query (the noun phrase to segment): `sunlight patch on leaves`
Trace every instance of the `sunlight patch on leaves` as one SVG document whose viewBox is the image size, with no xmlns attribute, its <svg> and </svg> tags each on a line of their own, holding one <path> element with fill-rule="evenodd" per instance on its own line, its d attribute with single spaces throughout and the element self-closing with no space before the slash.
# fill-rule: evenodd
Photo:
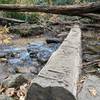
<svg viewBox="0 0 100 100">
<path fill-rule="evenodd" d="M 2 27 L 4 26 L 0 26 L 0 44 L 11 44 L 11 40 L 12 40 L 8 35 L 7 33 L 9 33 L 9 28 L 6 26 Z"/>
</svg>

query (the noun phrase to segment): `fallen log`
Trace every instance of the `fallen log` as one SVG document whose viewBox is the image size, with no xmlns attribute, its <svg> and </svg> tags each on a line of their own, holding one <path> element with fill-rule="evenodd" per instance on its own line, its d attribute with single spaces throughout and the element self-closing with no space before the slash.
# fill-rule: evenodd
<svg viewBox="0 0 100 100">
<path fill-rule="evenodd" d="M 76 100 L 77 88 L 77 83 L 79 76 L 79 71 L 81 64 L 81 32 L 79 26 L 75 25 L 71 30 L 68 36 L 67 37 L 56 52 L 54 52 L 47 63 L 36 78 L 34 78 L 32 83 L 29 89 L 26 97 L 25 100 Z"/>
<path fill-rule="evenodd" d="M 72 15 L 77 15 L 85 13 L 100 13 L 100 3 L 88 3 L 90 4 L 75 5 L 60 6 L 48 6 L 34 5 L 25 5 L 11 4 L 0 4 L 0 11 L 13 11 L 16 12 L 14 11 L 21 12 L 41 12 L 48 13 L 57 14 Z"/>
</svg>

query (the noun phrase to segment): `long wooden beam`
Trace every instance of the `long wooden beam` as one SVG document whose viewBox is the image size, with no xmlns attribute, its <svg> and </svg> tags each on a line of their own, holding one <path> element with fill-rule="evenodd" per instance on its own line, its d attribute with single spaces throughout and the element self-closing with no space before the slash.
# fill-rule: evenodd
<svg viewBox="0 0 100 100">
<path fill-rule="evenodd" d="M 57 14 L 72 15 L 76 15 L 84 13 L 100 13 L 100 3 L 90 3 L 88 4 L 74 5 L 60 6 L 48 6 L 34 5 L 26 5 L 12 4 L 0 4 L 0 11 L 10 11 L 13 12 L 11 11 L 16 12 L 14 11 L 21 12 L 41 12 L 48 13 Z"/>
</svg>

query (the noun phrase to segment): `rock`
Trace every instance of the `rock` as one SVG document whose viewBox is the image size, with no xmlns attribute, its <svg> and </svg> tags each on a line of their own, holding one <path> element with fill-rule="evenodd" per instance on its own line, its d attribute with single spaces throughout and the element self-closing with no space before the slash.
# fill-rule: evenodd
<svg viewBox="0 0 100 100">
<path fill-rule="evenodd" d="M 45 44 L 42 43 L 38 44 L 40 43 L 36 44 L 30 44 L 27 48 L 27 49 L 29 53 L 32 58 L 35 58 L 42 63 L 45 63 L 49 58 L 53 52 L 53 51 L 50 47 Z"/>
<path fill-rule="evenodd" d="M 8 64 L 15 66 L 25 66 L 23 65 L 28 66 L 32 65 L 32 58 L 31 60 L 30 56 L 28 52 L 24 50 L 20 50 L 19 52 L 15 53 L 14 52 L 14 57 L 10 57 L 8 60 Z"/>
<path fill-rule="evenodd" d="M 12 87 L 17 87 L 21 85 L 25 82 L 27 82 L 27 80 L 20 74 L 14 74 L 16 75 L 12 75 L 10 76 L 2 82 L 2 84 L 3 86 L 8 88 L 9 86 L 9 88 Z"/>
<path fill-rule="evenodd" d="M 6 53 L 2 51 L 0 51 L 0 58 L 2 58 L 6 57 L 7 53 Z"/>
<path fill-rule="evenodd" d="M 38 62 L 39 60 L 42 64 L 43 63 L 47 62 L 53 52 L 51 49 L 47 48 L 48 49 L 45 48 L 41 50 L 37 55 Z"/>
<path fill-rule="evenodd" d="M 100 100 L 100 78 L 96 76 L 92 75 L 92 76 L 89 75 L 87 79 L 85 81 L 83 85 L 83 87 L 79 94 L 78 95 L 78 100 Z"/>
<path fill-rule="evenodd" d="M 29 81 L 30 81 L 34 78 L 34 74 L 30 73 L 26 73 L 22 74 L 25 79 Z"/>
<path fill-rule="evenodd" d="M 21 24 L 19 25 L 18 25 L 11 27 L 10 28 L 11 33 L 21 34 L 19 35 L 24 36 L 32 36 L 39 35 L 44 33 L 44 28 L 40 25 L 33 24 L 35 25 L 29 24 Z"/>
<path fill-rule="evenodd" d="M 25 67 L 21 66 L 23 67 L 18 67 L 16 68 L 18 73 L 29 73 L 38 74 L 38 68 L 37 68 L 33 66 L 26 66 L 28 67 L 24 66 Z"/>
<path fill-rule="evenodd" d="M 32 43 L 27 46 L 27 50 L 32 58 L 37 58 L 37 54 L 44 45 L 43 43 Z"/>
<path fill-rule="evenodd" d="M 9 76 L 8 67 L 9 66 L 5 66 L 5 64 L 0 63 L 0 83 Z"/>
<path fill-rule="evenodd" d="M 22 50 L 19 54 L 21 60 L 26 61 L 31 60 L 28 52 L 23 50 L 23 52 Z"/>
<path fill-rule="evenodd" d="M 14 99 L 8 96 L 2 94 L 1 96 L 0 94 L 0 100 L 14 100 Z"/>
<path fill-rule="evenodd" d="M 46 39 L 46 41 L 48 44 L 51 43 L 61 43 L 61 40 L 58 38 L 50 38 Z"/>
<path fill-rule="evenodd" d="M 18 52 L 22 49 L 11 46 L 6 47 L 8 48 L 3 48 L 4 52 L 9 53 L 7 54 L 12 53 Z"/>
<path fill-rule="evenodd" d="M 56 51 L 61 44 L 62 43 L 52 43 L 48 44 L 48 45 L 51 50 L 53 50 L 53 52 Z"/>
</svg>

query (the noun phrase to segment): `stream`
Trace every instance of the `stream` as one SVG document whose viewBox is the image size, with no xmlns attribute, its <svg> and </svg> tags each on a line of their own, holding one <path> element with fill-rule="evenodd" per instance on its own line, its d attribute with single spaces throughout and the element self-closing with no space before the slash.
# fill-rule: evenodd
<svg viewBox="0 0 100 100">
<path fill-rule="evenodd" d="M 49 43 L 46 42 L 47 37 L 42 35 L 41 36 L 31 37 L 14 39 L 13 41 L 13 45 L 0 45 L 0 63 L 1 61 L 0 66 L 0 79 L 1 81 L 6 78 L 10 75 L 12 74 L 25 73 L 23 74 L 28 73 L 30 73 L 34 75 L 37 75 L 42 68 L 46 63 L 54 51 L 59 47 L 61 43 L 58 41 L 57 43 L 55 38 L 54 41 Z"/>
</svg>

